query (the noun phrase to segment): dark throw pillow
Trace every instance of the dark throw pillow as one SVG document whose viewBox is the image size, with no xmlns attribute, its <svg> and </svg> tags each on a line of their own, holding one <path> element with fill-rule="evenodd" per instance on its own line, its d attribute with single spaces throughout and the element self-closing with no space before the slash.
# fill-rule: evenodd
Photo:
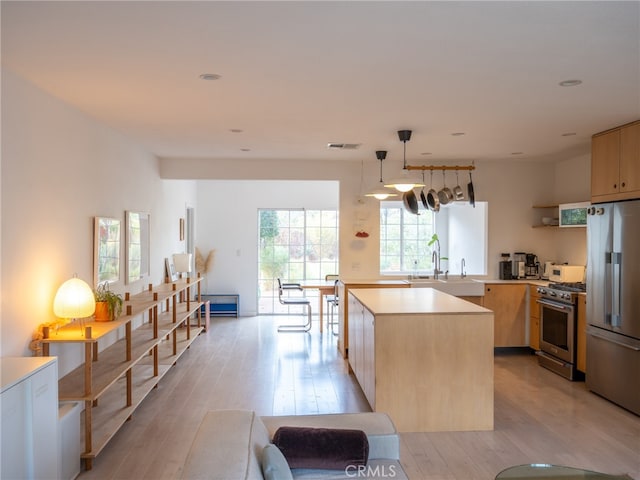
<svg viewBox="0 0 640 480">
<path fill-rule="evenodd" d="M 290 468 L 324 469 L 343 470 L 350 466 L 364 466 L 368 462 L 369 446 L 366 434 L 360 430 L 299 427 L 289 427 L 283 426 L 276 431 L 272 441 L 280 450 L 286 459 Z"/>
</svg>

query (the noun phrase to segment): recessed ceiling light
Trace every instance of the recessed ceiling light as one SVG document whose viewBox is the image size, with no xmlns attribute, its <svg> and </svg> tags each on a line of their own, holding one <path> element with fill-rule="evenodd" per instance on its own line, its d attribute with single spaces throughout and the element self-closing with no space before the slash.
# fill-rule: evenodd
<svg viewBox="0 0 640 480">
<path fill-rule="evenodd" d="M 230 132 L 235 133 L 241 133 L 244 131 L 241 129 L 230 129 Z"/>
<path fill-rule="evenodd" d="M 574 136 L 577 134 L 574 132 L 569 132 L 567 133 L 563 133 L 561 136 L 565 137 Z"/>
<path fill-rule="evenodd" d="M 511 155 L 521 155 L 524 153 L 522 152 L 512 152 Z"/>
<path fill-rule="evenodd" d="M 463 132 L 455 132 L 450 134 L 453 136 L 462 136 L 466 134 Z"/>
<path fill-rule="evenodd" d="M 240 150 L 244 152 L 248 152 L 252 150 L 248 148 L 241 148 Z"/>
<path fill-rule="evenodd" d="M 199 76 L 200 79 L 205 80 L 211 81 L 220 79 L 221 77 L 221 75 L 212 73 L 204 73 Z"/>
<path fill-rule="evenodd" d="M 568 87 L 577 86 L 583 83 L 581 82 L 583 81 L 576 79 L 569 79 L 571 80 L 567 80 L 559 82 L 559 85 L 563 87 Z"/>
<path fill-rule="evenodd" d="M 432 155 L 432 152 L 423 152 L 419 155 Z"/>
</svg>

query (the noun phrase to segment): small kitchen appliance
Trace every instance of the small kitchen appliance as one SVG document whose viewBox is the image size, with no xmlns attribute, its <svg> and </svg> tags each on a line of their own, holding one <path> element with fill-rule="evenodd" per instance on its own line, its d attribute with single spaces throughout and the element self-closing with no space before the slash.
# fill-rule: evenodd
<svg viewBox="0 0 640 480">
<path fill-rule="evenodd" d="M 555 264 L 555 262 L 550 261 L 546 261 L 544 264 L 543 269 L 541 274 L 541 278 L 546 280 L 547 279 L 548 279 L 551 274 L 552 268 Z"/>
<path fill-rule="evenodd" d="M 526 262 L 526 253 L 522 252 L 516 252 L 513 254 L 512 275 L 512 279 L 521 279 L 525 278 L 526 274 L 526 268 L 525 270 Z"/>
<path fill-rule="evenodd" d="M 538 257 L 534 254 L 528 253 L 526 254 L 525 269 L 525 277 L 528 279 L 539 279 L 539 264 Z"/>
<path fill-rule="evenodd" d="M 501 260 L 499 263 L 499 279 L 504 280 L 512 280 L 512 262 L 510 259 L 510 253 L 501 253 Z"/>
<path fill-rule="evenodd" d="M 560 265 L 553 265 L 548 279 L 553 282 L 561 282 L 565 283 L 570 282 L 581 282 L 584 280 L 585 272 L 585 267 L 581 265 L 571 265 L 564 264 Z"/>
</svg>

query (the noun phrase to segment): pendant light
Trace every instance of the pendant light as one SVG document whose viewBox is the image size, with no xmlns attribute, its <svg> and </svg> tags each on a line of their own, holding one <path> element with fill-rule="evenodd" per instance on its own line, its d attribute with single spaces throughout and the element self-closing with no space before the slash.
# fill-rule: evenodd
<svg viewBox="0 0 640 480">
<path fill-rule="evenodd" d="M 387 182 L 384 186 L 387 188 L 394 188 L 400 192 L 407 192 L 416 187 L 422 187 L 425 185 L 417 180 L 409 177 L 409 170 L 407 169 L 406 158 L 406 142 L 410 140 L 412 132 L 411 130 L 401 130 L 397 132 L 400 140 L 403 142 L 403 171 L 402 176 Z"/>
<path fill-rule="evenodd" d="M 376 156 L 380 163 L 380 178 L 378 186 L 376 188 L 365 194 L 364 196 L 373 197 L 379 200 L 384 200 L 390 197 L 397 196 L 396 194 L 389 191 L 389 189 L 384 188 L 385 186 L 383 179 L 382 172 L 382 163 L 386 156 L 388 151 L 376 151 Z"/>
</svg>

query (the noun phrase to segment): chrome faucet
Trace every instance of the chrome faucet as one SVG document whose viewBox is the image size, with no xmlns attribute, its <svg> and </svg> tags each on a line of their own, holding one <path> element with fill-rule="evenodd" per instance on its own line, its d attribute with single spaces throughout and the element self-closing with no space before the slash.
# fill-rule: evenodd
<svg viewBox="0 0 640 480">
<path fill-rule="evenodd" d="M 466 276 L 465 268 L 466 264 L 465 260 L 466 259 L 462 258 L 461 263 L 461 278 L 465 278 Z"/>
<path fill-rule="evenodd" d="M 443 272 L 440 271 L 440 258 L 439 245 L 439 241 L 438 244 L 438 249 L 433 251 L 432 256 L 432 261 L 434 264 L 434 279 L 438 279 L 439 278 L 439 274 Z"/>
</svg>

